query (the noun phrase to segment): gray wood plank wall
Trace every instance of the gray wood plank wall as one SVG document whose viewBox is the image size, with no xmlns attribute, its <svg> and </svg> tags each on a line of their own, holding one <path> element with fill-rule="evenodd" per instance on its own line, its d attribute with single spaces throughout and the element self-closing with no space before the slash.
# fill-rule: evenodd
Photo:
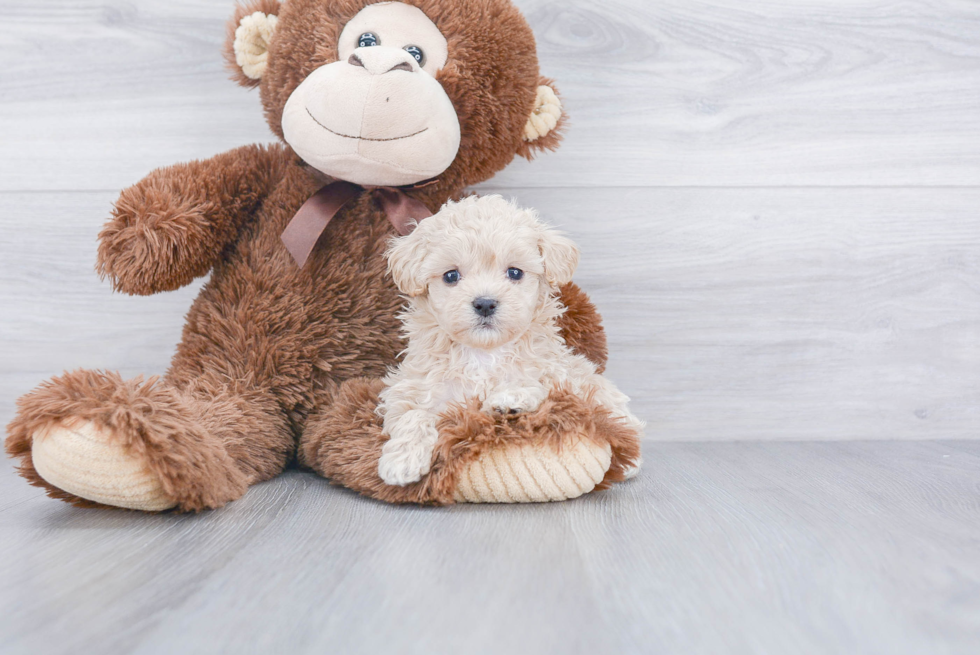
<svg viewBox="0 0 980 655">
<path fill-rule="evenodd" d="M 584 258 L 577 280 L 593 295 L 607 322 L 612 352 L 610 375 L 635 399 L 636 409 L 650 423 L 649 437 L 660 440 L 977 438 L 980 431 L 980 3 L 954 0 L 866 1 L 517 0 L 536 30 L 543 72 L 557 80 L 572 119 L 563 148 L 530 164 L 517 162 L 483 188 L 534 206 L 583 244 Z M 0 422 L 12 417 L 14 398 L 49 376 L 77 366 L 117 369 L 128 375 L 163 372 L 197 287 L 145 299 L 115 295 L 94 274 L 95 237 L 118 191 L 158 166 L 203 157 L 246 143 L 270 141 L 256 95 L 228 82 L 219 53 L 232 0 L 36 0 L 29 3 L 1 0 L 0 51 L 0 394 Z"/>
</svg>

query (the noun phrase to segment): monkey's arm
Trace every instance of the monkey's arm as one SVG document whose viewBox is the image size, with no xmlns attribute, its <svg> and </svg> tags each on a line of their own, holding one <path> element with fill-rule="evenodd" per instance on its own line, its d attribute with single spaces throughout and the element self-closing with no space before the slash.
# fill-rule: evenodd
<svg viewBox="0 0 980 655">
<path fill-rule="evenodd" d="M 608 357 L 606 335 L 602 324 L 602 320 L 594 305 L 585 293 L 573 282 L 560 287 L 560 300 L 568 309 L 558 320 L 562 336 L 569 347 L 576 353 L 585 357 L 594 363 L 600 373 L 605 369 Z"/>
<path fill-rule="evenodd" d="M 100 233 L 97 269 L 99 274 L 110 279 L 115 289 L 134 295 L 144 295 L 177 289 L 208 273 L 225 247 L 234 239 L 243 223 L 250 217 L 282 177 L 288 162 L 287 149 L 281 145 L 265 146 L 252 145 L 236 149 L 208 159 L 158 169 L 133 186 L 123 191 L 115 205 L 112 216 Z"/>
</svg>

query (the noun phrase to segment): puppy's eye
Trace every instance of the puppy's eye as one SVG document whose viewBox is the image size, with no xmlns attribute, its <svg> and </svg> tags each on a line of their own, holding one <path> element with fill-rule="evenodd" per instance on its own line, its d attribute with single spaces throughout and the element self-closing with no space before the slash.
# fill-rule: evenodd
<svg viewBox="0 0 980 655">
<path fill-rule="evenodd" d="M 459 271 L 454 269 L 446 272 L 443 276 L 443 281 L 448 285 L 455 285 L 460 279 L 460 275 Z"/>
<path fill-rule="evenodd" d="M 514 267 L 510 267 L 507 271 L 508 278 L 514 281 L 519 281 L 524 277 L 524 273 L 521 269 Z"/>
<path fill-rule="evenodd" d="M 358 47 L 367 47 L 376 46 L 380 45 L 380 41 L 378 37 L 373 33 L 368 32 L 363 34 L 359 37 L 358 43 Z"/>
<path fill-rule="evenodd" d="M 414 57 L 420 66 L 424 65 L 425 57 L 424 52 L 418 47 L 413 45 L 409 45 L 404 48 L 404 50 Z"/>
</svg>

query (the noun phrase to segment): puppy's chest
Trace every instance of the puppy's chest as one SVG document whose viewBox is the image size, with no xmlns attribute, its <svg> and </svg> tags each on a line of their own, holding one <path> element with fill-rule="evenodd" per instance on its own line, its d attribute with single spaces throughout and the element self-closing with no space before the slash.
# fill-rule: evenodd
<svg viewBox="0 0 980 655">
<path fill-rule="evenodd" d="M 503 386 L 513 386 L 534 377 L 535 372 L 532 367 L 522 367 L 517 365 L 513 358 L 504 355 L 477 350 L 472 350 L 463 354 L 452 371 L 443 381 L 442 405 L 447 405 L 454 402 L 461 402 L 474 397 L 483 399 L 493 391 Z"/>
</svg>

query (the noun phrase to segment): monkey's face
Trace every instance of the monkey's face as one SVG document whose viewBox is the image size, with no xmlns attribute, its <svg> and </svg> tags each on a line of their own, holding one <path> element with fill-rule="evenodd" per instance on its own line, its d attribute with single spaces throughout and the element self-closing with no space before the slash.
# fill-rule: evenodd
<svg viewBox="0 0 980 655">
<path fill-rule="evenodd" d="M 285 140 L 308 164 L 330 176 L 363 185 L 407 185 L 434 177 L 446 170 L 456 157 L 460 143 L 460 127 L 454 105 L 434 75 L 446 64 L 449 43 L 436 26 L 420 9 L 398 2 L 367 5 L 343 28 L 337 48 L 340 60 L 317 68 L 291 93 L 283 111 L 282 126 Z"/>
<path fill-rule="evenodd" d="M 439 204 L 468 186 L 490 178 L 519 154 L 530 159 L 535 152 L 558 146 L 562 107 L 549 81 L 539 75 L 534 37 L 526 21 L 510 0 L 406 0 L 402 2 L 375 2 L 371 0 L 242 0 L 230 24 L 226 55 L 240 84 L 260 87 L 268 124 L 304 161 L 331 177 L 368 186 L 402 186 L 434 178 L 423 194 Z"/>
</svg>

